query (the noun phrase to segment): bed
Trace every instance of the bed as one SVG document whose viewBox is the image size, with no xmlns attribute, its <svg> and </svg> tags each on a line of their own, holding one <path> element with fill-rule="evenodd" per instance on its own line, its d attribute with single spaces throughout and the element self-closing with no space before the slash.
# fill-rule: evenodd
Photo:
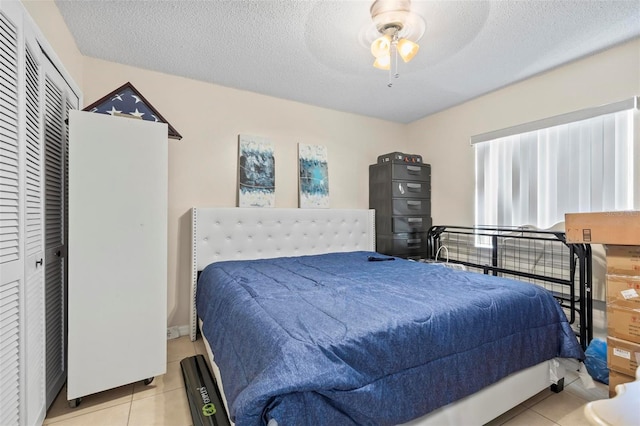
<svg viewBox="0 0 640 426">
<path fill-rule="evenodd" d="M 192 209 L 193 230 L 192 311 L 191 337 L 195 340 L 198 323 L 203 334 L 214 374 L 226 397 L 225 403 L 232 420 L 242 425 L 275 424 L 483 424 L 553 384 L 561 385 L 562 368 L 555 357 L 583 358 L 583 353 L 561 310 L 546 291 L 533 285 L 399 259 L 391 261 L 369 261 L 370 257 L 380 257 L 374 250 L 374 211 L 363 210 L 249 209 L 234 208 Z"/>
</svg>

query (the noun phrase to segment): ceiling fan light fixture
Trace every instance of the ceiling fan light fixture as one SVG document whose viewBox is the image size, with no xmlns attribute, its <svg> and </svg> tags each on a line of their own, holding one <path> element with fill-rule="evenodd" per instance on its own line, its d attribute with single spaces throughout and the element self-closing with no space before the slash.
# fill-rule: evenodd
<svg viewBox="0 0 640 426">
<path fill-rule="evenodd" d="M 410 13 L 411 4 L 410 0 L 375 0 L 370 9 L 370 14 L 377 29 L 380 33 L 385 33 L 385 31 L 391 27 L 402 29 L 406 22 Z"/>
<path fill-rule="evenodd" d="M 373 36 L 377 33 L 375 40 L 371 44 L 370 49 L 372 54 L 376 59 L 373 67 L 390 71 L 388 87 L 392 86 L 392 78 L 398 78 L 398 55 L 402 58 L 404 62 L 409 62 L 414 58 L 419 49 L 417 42 L 424 34 L 426 24 L 422 17 L 411 11 L 411 0 L 375 0 L 371 6 L 370 10 L 373 26 Z"/>
<path fill-rule="evenodd" d="M 371 47 L 371 52 L 374 57 L 378 58 L 382 56 L 389 55 L 391 42 L 391 38 L 387 33 L 372 42 Z"/>
<path fill-rule="evenodd" d="M 419 49 L 419 45 L 407 39 L 400 39 L 397 44 L 397 49 L 398 53 L 401 57 L 405 63 L 410 61 L 417 53 Z"/>
<path fill-rule="evenodd" d="M 387 54 L 376 58 L 373 65 L 375 68 L 383 70 L 390 70 L 391 60 L 390 54 L 388 52 Z"/>
</svg>

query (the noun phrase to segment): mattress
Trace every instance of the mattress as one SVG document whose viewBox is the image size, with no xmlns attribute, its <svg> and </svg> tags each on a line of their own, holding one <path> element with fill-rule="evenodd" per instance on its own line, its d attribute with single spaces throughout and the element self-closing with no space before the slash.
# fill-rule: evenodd
<svg viewBox="0 0 640 426">
<path fill-rule="evenodd" d="M 238 425 L 260 425 L 274 418 L 280 425 L 327 424 L 396 424 L 406 422 L 472 393 L 512 373 L 555 357 L 584 358 L 583 353 L 559 305 L 548 291 L 530 284 L 399 259 L 385 262 L 368 262 L 369 251 L 262 260 L 218 262 L 208 266 L 199 277 L 196 303 L 203 330 L 220 369 L 231 418 Z"/>
</svg>

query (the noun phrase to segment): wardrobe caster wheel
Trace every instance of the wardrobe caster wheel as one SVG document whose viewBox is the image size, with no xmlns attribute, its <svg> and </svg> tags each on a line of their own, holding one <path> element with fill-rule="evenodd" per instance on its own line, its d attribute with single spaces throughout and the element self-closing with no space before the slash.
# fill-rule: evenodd
<svg viewBox="0 0 640 426">
<path fill-rule="evenodd" d="M 71 408 L 75 408 L 79 406 L 82 400 L 82 398 L 75 398 L 77 399 L 70 400 L 68 401 L 70 409 Z"/>
<path fill-rule="evenodd" d="M 152 383 L 154 379 L 154 377 L 152 377 L 150 378 L 144 379 L 143 383 L 145 384 L 143 385 L 148 385 Z"/>
</svg>

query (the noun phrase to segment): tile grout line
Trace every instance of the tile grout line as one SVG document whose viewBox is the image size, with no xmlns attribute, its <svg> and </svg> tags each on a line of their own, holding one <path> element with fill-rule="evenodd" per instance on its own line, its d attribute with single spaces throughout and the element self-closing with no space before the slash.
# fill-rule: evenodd
<svg viewBox="0 0 640 426">
<path fill-rule="evenodd" d="M 58 424 L 62 422 L 66 422 L 72 419 L 77 419 L 77 418 L 89 415 L 117 407 L 127 404 L 128 403 L 127 402 L 123 402 L 123 403 L 110 406 L 91 411 L 74 416 L 62 419 L 52 422 L 46 423 L 47 426 L 50 425 L 54 425 Z M 132 402 L 128 402 L 130 405 L 131 403 Z"/>
<path fill-rule="evenodd" d="M 533 409 L 537 404 L 532 407 L 531 406 L 532 411 L 550 421 L 556 425 L 562 426 L 562 424 L 557 421 L 556 421 Z M 589 401 L 581 397 L 570 392 L 571 395 L 585 402 L 580 406 L 583 408 L 585 404 L 589 402 Z M 566 389 L 562 391 L 565 393 Z"/>
<path fill-rule="evenodd" d="M 528 410 L 529 409 L 525 407 L 525 410 L 506 419 L 498 425 L 501 426 L 514 419 L 522 414 Z"/>
<path fill-rule="evenodd" d="M 135 388 L 135 383 L 132 387 L 131 392 L 131 398 L 129 404 L 129 410 L 127 418 L 127 426 L 128 426 L 130 422 L 132 409 L 133 403 L 133 396 Z"/>
<path fill-rule="evenodd" d="M 129 425 L 131 421 L 131 415 L 133 404 L 133 398 L 129 406 L 129 412 L 127 418 L 127 426 L 129 426 Z"/>
<path fill-rule="evenodd" d="M 163 394 L 176 391 L 181 389 L 185 390 L 184 383 L 181 383 L 183 384 L 179 387 L 171 389 L 165 389 L 161 392 L 158 392 L 135 400 L 132 399 L 130 408 L 130 412 L 128 421 L 127 426 L 129 426 L 129 423 L 131 419 L 131 414 L 133 403 L 135 401 L 142 401 L 149 398 L 153 398 Z M 167 366 L 171 363 L 179 362 L 179 360 L 177 361 L 167 361 Z M 167 374 L 166 372 L 165 375 Z"/>
<path fill-rule="evenodd" d="M 539 412 L 532 409 L 533 412 L 551 422 L 555 425 L 560 425 L 554 420 L 549 418 L 543 414 Z"/>
<path fill-rule="evenodd" d="M 534 404 L 529 407 L 526 408 L 531 409 L 549 398 L 555 396 L 553 395 L 557 395 L 553 393 L 549 393 L 540 400 L 538 401 Z"/>
</svg>

